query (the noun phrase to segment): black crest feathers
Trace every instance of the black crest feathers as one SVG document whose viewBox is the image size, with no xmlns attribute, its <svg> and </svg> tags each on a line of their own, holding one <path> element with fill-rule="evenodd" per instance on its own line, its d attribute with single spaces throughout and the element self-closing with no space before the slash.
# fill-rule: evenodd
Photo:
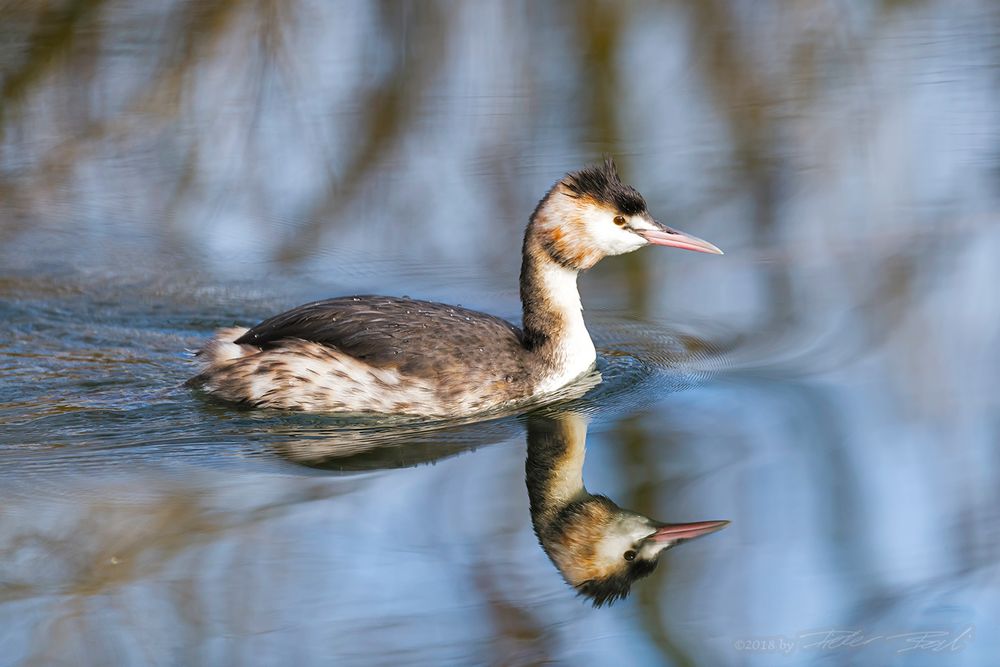
<svg viewBox="0 0 1000 667">
<path fill-rule="evenodd" d="M 568 174 L 564 180 L 564 184 L 575 197 L 589 197 L 599 202 L 613 207 L 626 216 L 646 212 L 646 203 L 641 194 L 632 187 L 621 182 L 615 163 L 611 157 L 606 157 L 603 164 L 590 166 L 579 171 Z"/>
<path fill-rule="evenodd" d="M 599 607 L 612 604 L 627 597 L 633 582 L 649 575 L 656 569 L 658 561 L 649 561 L 641 559 L 636 559 L 624 570 L 600 579 L 592 579 L 575 586 L 579 595 L 590 599 L 594 607 Z"/>
</svg>

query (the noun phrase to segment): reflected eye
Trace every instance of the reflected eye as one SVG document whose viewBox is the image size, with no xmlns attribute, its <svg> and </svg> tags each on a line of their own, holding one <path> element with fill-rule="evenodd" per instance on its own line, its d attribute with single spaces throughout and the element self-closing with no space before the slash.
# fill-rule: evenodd
<svg viewBox="0 0 1000 667">
<path fill-rule="evenodd" d="M 623 226 L 626 224 L 626 220 L 624 216 L 618 215 L 614 217 L 614 223 L 619 226 Z M 627 559 L 630 560 L 632 559 Z"/>
<path fill-rule="evenodd" d="M 636 557 L 637 553 L 633 550 L 629 550 L 625 552 L 623 556 L 626 561 L 633 561 Z"/>
</svg>

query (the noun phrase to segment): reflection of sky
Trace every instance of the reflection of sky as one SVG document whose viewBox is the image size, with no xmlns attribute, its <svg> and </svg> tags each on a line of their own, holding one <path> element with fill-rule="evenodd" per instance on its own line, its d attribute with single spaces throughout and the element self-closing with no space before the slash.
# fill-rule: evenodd
<svg viewBox="0 0 1000 667">
<path fill-rule="evenodd" d="M 530 207 L 558 175 L 610 150 L 662 220 L 723 246 L 724 259 L 657 252 L 609 261 L 581 280 L 587 310 L 680 322 L 697 336 L 731 347 L 724 370 L 708 383 L 664 398 L 634 420 L 598 420 L 589 439 L 587 486 L 664 520 L 733 519 L 727 531 L 672 553 L 627 606 L 595 613 L 571 597 L 529 532 L 520 438 L 429 466 L 347 479 L 191 471 L 200 515 L 239 523 L 162 557 L 165 567 L 89 598 L 67 637 L 96 633 L 107 641 L 87 647 L 120 662 L 143 662 L 141 647 L 178 653 L 178 662 L 259 661 L 386 656 L 473 661 L 535 651 L 598 663 L 656 659 L 666 640 L 709 662 L 776 664 L 775 656 L 733 652 L 733 639 L 859 627 L 871 634 L 977 626 L 974 642 L 946 662 L 973 665 L 997 653 L 997 400 L 1000 252 L 998 225 L 997 12 L 990 3 L 929 3 L 891 8 L 851 2 L 754 11 L 711 2 L 618 7 L 607 24 L 617 39 L 603 74 L 600 45 L 586 42 L 586 22 L 565 7 L 473 3 L 425 10 L 299 3 L 262 14 L 239 2 L 204 4 L 206 14 L 178 20 L 182 6 L 123 5 L 90 15 L 70 50 L 57 54 L 17 100 L 5 100 L 0 155 L 0 265 L 27 273 L 72 269 L 90 287 L 147 272 L 162 277 L 139 300 L 189 297 L 204 332 L 216 323 L 214 286 L 226 294 L 224 320 L 342 291 L 407 292 L 515 315 L 518 238 Z M 90 513 L 112 546 L 127 538 L 148 505 L 127 503 L 105 524 L 101 506 L 32 495 L 15 479 L 8 514 L 36 518 L 40 533 L 70 531 L 73 517 Z M 16 656 L 39 640 L 24 627 L 61 605 L 58 588 L 0 607 L 2 652 Z M 108 485 L 124 498 L 143 494 L 145 474 L 95 475 L 92 497 Z M 156 463 L 146 503 L 177 491 Z M 5 74 L 25 64 L 13 38 L 0 58 Z M 919 662 L 879 642 L 865 658 Z M 627 459 L 626 428 L 641 432 L 642 462 Z M 510 608 L 539 619 L 519 639 Z M 28 15 L 3 21 L 12 35 L 32 33 Z M 297 492 L 306 481 L 333 496 L 304 501 Z M 823 658 L 799 652 L 787 664 Z"/>
</svg>

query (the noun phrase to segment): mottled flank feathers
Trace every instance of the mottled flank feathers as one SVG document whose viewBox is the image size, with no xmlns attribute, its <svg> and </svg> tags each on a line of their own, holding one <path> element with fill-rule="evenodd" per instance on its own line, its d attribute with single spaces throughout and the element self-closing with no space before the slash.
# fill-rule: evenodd
<svg viewBox="0 0 1000 667">
<path fill-rule="evenodd" d="M 539 380 L 526 368 L 527 354 L 520 329 L 502 319 L 458 307 L 402 298 L 366 296 L 332 299 L 297 307 L 249 329 L 222 329 L 197 355 L 202 370 L 190 383 L 225 401 L 254 407 L 364 414 L 404 414 L 448 417 L 483 411 L 531 397 Z"/>
<path fill-rule="evenodd" d="M 441 408 L 430 382 L 416 378 L 404 378 L 397 369 L 377 368 L 323 344 L 297 339 L 285 339 L 281 345 L 268 349 L 232 342 L 246 333 L 246 329 L 222 329 L 197 356 L 203 371 L 189 382 L 221 400 L 256 407 L 303 411 L 328 411 L 359 414 L 368 412 L 433 414 Z"/>
</svg>

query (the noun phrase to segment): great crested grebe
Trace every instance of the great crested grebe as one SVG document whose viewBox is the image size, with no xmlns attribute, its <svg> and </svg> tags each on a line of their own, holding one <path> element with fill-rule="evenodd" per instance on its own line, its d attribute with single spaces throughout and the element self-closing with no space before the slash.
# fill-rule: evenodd
<svg viewBox="0 0 1000 667">
<path fill-rule="evenodd" d="M 665 524 L 620 507 L 606 496 L 590 494 L 585 488 L 583 478 L 587 426 L 586 417 L 570 412 L 544 416 L 537 413 L 528 418 L 526 477 L 533 527 L 543 549 L 569 584 L 598 607 L 626 597 L 633 582 L 654 572 L 661 554 L 683 542 L 718 531 L 728 525 L 728 521 L 704 521 L 692 523 Z"/>
<path fill-rule="evenodd" d="M 307 304 L 267 319 L 249 330 L 236 327 L 221 330 L 197 354 L 202 371 L 188 382 L 220 399 L 253 407 L 363 414 L 397 414 L 446 417 L 467 415 L 550 393 L 590 370 L 596 361 L 595 349 L 583 319 L 576 275 L 606 257 L 630 252 L 651 244 L 718 254 L 723 252 L 710 243 L 662 225 L 651 217 L 641 194 L 621 181 L 612 159 L 603 163 L 566 175 L 549 190 L 533 211 L 524 235 L 520 287 L 523 312 L 522 329 L 497 317 L 455 306 L 403 298 L 380 296 L 341 297 Z"/>
</svg>

